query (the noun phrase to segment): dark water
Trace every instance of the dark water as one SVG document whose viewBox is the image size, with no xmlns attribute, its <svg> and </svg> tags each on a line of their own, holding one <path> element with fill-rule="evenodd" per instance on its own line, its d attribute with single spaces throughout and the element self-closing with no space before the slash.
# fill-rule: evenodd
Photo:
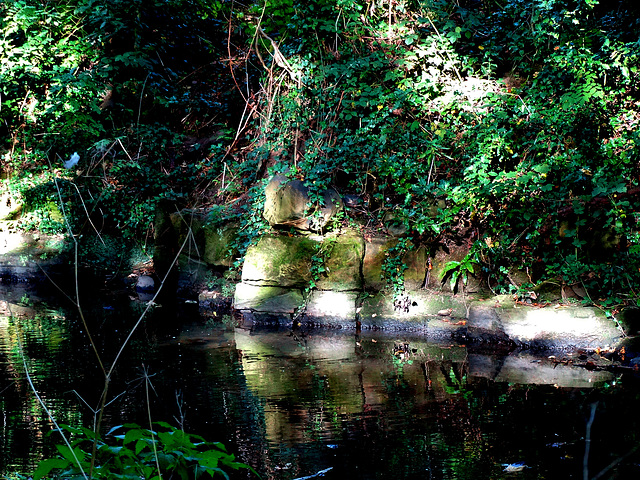
<svg viewBox="0 0 640 480">
<path fill-rule="evenodd" d="M 603 372 L 593 372 L 522 354 L 505 357 L 470 351 L 461 345 L 435 345 L 419 337 L 368 332 L 263 330 L 254 332 L 230 328 L 221 321 L 201 318 L 193 305 L 183 304 L 178 308 L 156 307 L 140 326 L 119 359 L 110 389 L 105 428 L 127 422 L 147 423 L 150 411 L 152 419 L 165 421 L 213 441 L 220 441 L 267 479 L 295 479 L 326 471 L 320 478 L 343 479 L 451 479 L 640 478 L 640 381 L 635 375 L 616 376 Z M 104 380 L 78 313 L 67 304 L 42 301 L 28 292 L 4 290 L 0 313 L 0 473 L 29 473 L 43 456 L 54 454 L 51 422 L 28 383 L 27 371 L 44 404 L 59 423 L 91 426 Z M 104 364 L 109 367 L 145 305 L 124 297 L 95 300 L 83 310 Z M 147 378 L 153 388 L 145 388 Z"/>
</svg>

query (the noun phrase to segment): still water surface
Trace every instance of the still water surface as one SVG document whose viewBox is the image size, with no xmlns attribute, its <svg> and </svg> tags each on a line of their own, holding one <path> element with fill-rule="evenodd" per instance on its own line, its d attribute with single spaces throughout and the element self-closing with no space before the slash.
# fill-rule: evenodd
<svg viewBox="0 0 640 480">
<path fill-rule="evenodd" d="M 147 423 L 149 410 L 153 419 L 166 421 L 212 441 L 221 441 L 266 479 L 293 479 L 326 472 L 316 479 L 451 479 L 640 478 L 640 381 L 635 375 L 616 376 L 603 372 L 592 372 L 521 353 L 505 357 L 470 351 L 462 345 L 432 344 L 425 338 L 375 332 L 336 331 L 242 330 L 200 317 L 193 305 L 177 308 L 157 307 L 138 329 L 119 361 L 112 384 L 106 422 L 110 426 L 128 422 Z M 102 375 L 76 310 L 54 302 L 4 291 L 6 300 L 0 313 L 0 473 L 31 471 L 39 459 L 52 453 L 51 423 L 27 382 L 26 367 L 41 398 L 60 423 L 91 426 L 102 387 Z M 104 364 L 109 366 L 144 306 L 125 297 L 96 300 L 84 310 Z M 586 433 L 592 411 L 591 434 Z M 147 397 L 146 377 L 152 386 Z"/>
</svg>

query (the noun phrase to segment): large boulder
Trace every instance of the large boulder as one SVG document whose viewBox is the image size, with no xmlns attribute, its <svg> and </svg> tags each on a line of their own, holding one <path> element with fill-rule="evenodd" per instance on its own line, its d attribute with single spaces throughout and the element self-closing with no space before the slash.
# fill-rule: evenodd
<svg viewBox="0 0 640 480">
<path fill-rule="evenodd" d="M 322 204 L 309 208 L 311 201 L 308 188 L 301 180 L 289 180 L 286 176 L 278 175 L 271 179 L 265 189 L 265 203 L 263 215 L 271 226 L 287 226 L 306 231 L 319 231 L 325 228 L 331 219 L 335 217 L 337 213 L 343 209 L 343 203 L 337 192 L 331 189 L 322 192 Z"/>
</svg>

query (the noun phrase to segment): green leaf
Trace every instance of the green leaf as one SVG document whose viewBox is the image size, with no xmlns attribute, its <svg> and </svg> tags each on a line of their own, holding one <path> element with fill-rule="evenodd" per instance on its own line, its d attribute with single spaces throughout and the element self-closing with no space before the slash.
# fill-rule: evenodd
<svg viewBox="0 0 640 480">
<path fill-rule="evenodd" d="M 66 445 L 56 445 L 56 447 L 59 452 L 64 458 L 66 460 L 75 465 L 79 462 L 83 463 L 86 455 L 78 446 L 72 450 Z"/>
<path fill-rule="evenodd" d="M 145 432 L 138 428 L 134 428 L 136 429 L 131 429 L 126 432 L 124 439 L 124 445 L 126 445 L 132 442 L 137 441 L 146 436 Z"/>
<path fill-rule="evenodd" d="M 115 433 L 114 432 L 122 428 L 124 426 L 122 425 L 118 425 L 113 427 L 107 432 L 107 435 L 111 435 Z"/>
<path fill-rule="evenodd" d="M 450 286 L 451 290 L 455 290 L 460 272 L 461 271 L 457 270 L 452 273 L 450 281 Z"/>
<path fill-rule="evenodd" d="M 460 262 L 458 261 L 450 261 L 445 264 L 441 273 L 441 279 L 444 279 L 446 276 L 450 271 L 458 269 L 460 266 Z"/>
<path fill-rule="evenodd" d="M 50 473 L 53 469 L 63 469 L 67 468 L 72 464 L 68 460 L 55 458 L 53 459 L 46 459 L 40 462 L 38 466 L 33 475 L 33 480 L 39 480 Z"/>
</svg>

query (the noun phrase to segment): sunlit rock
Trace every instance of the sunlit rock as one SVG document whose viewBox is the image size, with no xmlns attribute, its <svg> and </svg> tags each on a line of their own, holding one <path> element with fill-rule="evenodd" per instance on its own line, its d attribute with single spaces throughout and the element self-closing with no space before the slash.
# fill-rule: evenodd
<svg viewBox="0 0 640 480">
<path fill-rule="evenodd" d="M 361 237 L 350 235 L 342 235 L 333 237 L 272 235 L 264 235 L 257 244 L 249 248 L 245 257 L 242 274 L 242 281 L 249 284 L 307 288 L 313 280 L 318 289 L 339 291 L 352 290 L 362 289 L 361 263 L 363 255 L 363 241 Z"/>
<path fill-rule="evenodd" d="M 466 318 L 467 310 L 465 302 L 447 295 L 434 295 L 424 291 L 411 291 L 406 293 L 406 309 L 403 302 L 400 309 L 397 300 L 391 295 L 384 292 L 366 296 L 362 301 L 359 313 L 362 328 L 378 330 L 396 330 L 419 331 L 423 332 L 432 340 L 443 340 L 462 335 L 466 330 Z M 451 313 L 444 317 L 438 313 L 445 309 Z"/>
<path fill-rule="evenodd" d="M 356 306 L 359 296 L 358 292 L 330 291 L 313 291 L 308 298 L 305 309 L 305 315 L 324 324 L 330 324 L 337 320 L 343 322 L 351 322 L 355 328 L 356 310 Z"/>
<path fill-rule="evenodd" d="M 470 336 L 479 336 L 484 334 L 505 335 L 512 341 L 531 348 L 542 349 L 594 349 L 616 344 L 621 340 L 621 333 L 613 322 L 600 309 L 587 307 L 553 306 L 544 307 L 521 305 L 515 302 L 512 296 L 502 295 L 483 302 L 474 302 L 469 309 L 468 329 Z"/>
<path fill-rule="evenodd" d="M 250 247 L 246 254 L 242 272 L 242 282 L 255 285 L 290 287 L 297 286 L 303 288 L 309 285 L 311 278 L 311 258 L 317 251 L 317 242 L 307 237 L 291 237 L 284 235 L 264 235 L 257 244 Z"/>
<path fill-rule="evenodd" d="M 324 229 L 339 211 L 343 210 L 343 204 L 339 195 L 332 188 L 321 193 L 322 199 L 319 204 L 314 204 L 309 195 L 309 189 L 301 180 L 289 180 L 286 176 L 276 175 L 265 188 L 265 202 L 263 216 L 271 226 L 287 226 L 302 230 L 320 231 Z"/>
</svg>

